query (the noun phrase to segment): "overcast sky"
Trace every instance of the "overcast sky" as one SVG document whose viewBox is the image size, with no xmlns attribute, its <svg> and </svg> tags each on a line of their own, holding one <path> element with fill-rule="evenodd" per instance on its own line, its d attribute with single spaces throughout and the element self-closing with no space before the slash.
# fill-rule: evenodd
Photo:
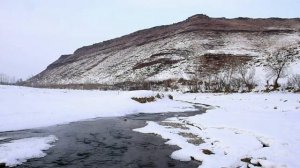
<svg viewBox="0 0 300 168">
<path fill-rule="evenodd" d="M 204 14 L 214 17 L 227 17 L 231 18 L 236 17 L 283 17 L 287 18 L 300 17 L 300 0 L 0 0 L 0 73 L 4 73 L 12 76 L 26 78 L 36 74 L 45 69 L 47 65 L 56 60 L 60 55 L 73 53 L 77 48 L 124 35 L 134 31 L 164 24 L 175 23 L 195 14 Z"/>
</svg>

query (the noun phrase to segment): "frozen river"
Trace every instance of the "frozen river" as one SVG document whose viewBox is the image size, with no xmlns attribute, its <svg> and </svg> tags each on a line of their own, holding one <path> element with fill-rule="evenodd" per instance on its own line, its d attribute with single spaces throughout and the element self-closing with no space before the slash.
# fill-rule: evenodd
<svg viewBox="0 0 300 168">
<path fill-rule="evenodd" d="M 47 155 L 42 158 L 31 159 L 17 167 L 24 168 L 31 167 L 92 167 L 115 168 L 126 167 L 131 168 L 162 167 L 187 168 L 198 167 L 200 163 L 195 161 L 187 162 L 181 162 L 170 158 L 170 154 L 179 147 L 164 144 L 165 141 L 158 136 L 150 134 L 142 134 L 131 130 L 133 129 L 143 127 L 146 121 L 161 121 L 169 117 L 176 116 L 187 116 L 202 113 L 202 111 L 197 112 L 174 113 L 152 114 L 137 114 L 124 117 L 108 118 L 101 118 L 93 120 L 70 123 L 70 124 L 56 126 L 37 129 L 0 133 L 1 136 L 7 136 L 13 139 L 54 135 L 58 138 L 58 142 L 54 143 L 55 146 L 46 151 Z"/>
</svg>

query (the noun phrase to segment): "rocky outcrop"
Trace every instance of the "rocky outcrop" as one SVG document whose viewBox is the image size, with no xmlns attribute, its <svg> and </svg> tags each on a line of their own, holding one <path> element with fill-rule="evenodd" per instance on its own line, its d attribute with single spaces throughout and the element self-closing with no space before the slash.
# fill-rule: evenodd
<svg viewBox="0 0 300 168">
<path fill-rule="evenodd" d="M 219 70 L 224 63 L 224 61 L 230 63 L 234 58 L 246 61 L 258 60 L 264 57 L 276 49 L 287 46 L 299 46 L 300 40 L 300 18 L 288 19 L 274 18 L 262 19 L 240 18 L 231 19 L 221 18 L 211 18 L 205 15 L 196 15 L 176 24 L 155 27 L 139 31 L 117 38 L 77 49 L 73 54 L 67 55 L 62 55 L 59 59 L 48 66 L 47 69 L 27 81 L 29 83 L 33 85 L 62 84 L 114 84 L 129 81 L 158 81 L 170 79 L 191 79 L 200 64 L 204 69 L 208 75 L 211 68 Z"/>
</svg>

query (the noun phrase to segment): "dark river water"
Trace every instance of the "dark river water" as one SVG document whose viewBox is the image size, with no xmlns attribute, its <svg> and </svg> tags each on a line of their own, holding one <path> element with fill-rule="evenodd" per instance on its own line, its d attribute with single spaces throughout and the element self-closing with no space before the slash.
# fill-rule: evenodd
<svg viewBox="0 0 300 168">
<path fill-rule="evenodd" d="M 79 168 L 83 167 L 88 168 L 150 168 L 156 167 L 161 168 L 167 167 L 182 168 L 195 168 L 199 166 L 199 163 L 195 161 L 183 162 L 171 159 L 170 155 L 173 151 L 178 149 L 178 147 L 164 144 L 165 140 L 158 136 L 150 134 L 144 134 L 132 131 L 132 129 L 139 128 L 145 126 L 147 121 L 161 121 L 169 117 L 180 116 L 187 116 L 199 114 L 205 111 L 200 109 L 196 112 L 174 113 L 152 114 L 137 114 L 124 117 L 108 118 L 101 118 L 87 121 L 83 121 L 62 125 L 38 129 L 9 132 L 0 133 L 0 136 L 7 136 L 13 139 L 54 135 L 59 138 L 54 144 L 55 146 L 46 151 L 47 155 L 42 158 L 31 159 L 17 167 L 20 168 L 33 168 L 62 167 Z"/>
</svg>

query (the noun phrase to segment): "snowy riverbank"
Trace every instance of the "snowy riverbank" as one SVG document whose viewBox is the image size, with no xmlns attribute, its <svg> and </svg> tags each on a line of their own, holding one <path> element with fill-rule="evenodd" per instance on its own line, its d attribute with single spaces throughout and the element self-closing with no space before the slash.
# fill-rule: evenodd
<svg viewBox="0 0 300 168">
<path fill-rule="evenodd" d="M 299 122 L 300 114 L 300 95 L 287 93 L 271 93 L 267 94 L 253 93 L 245 94 L 179 94 L 174 96 L 179 100 L 212 105 L 213 107 L 204 114 L 190 117 L 177 117 L 168 119 L 162 123 L 148 122 L 147 126 L 136 130 L 136 131 L 146 133 L 154 133 L 160 135 L 165 139 L 168 139 L 168 144 L 177 145 L 182 149 L 174 152 L 171 156 L 175 159 L 186 161 L 193 159 L 202 161 L 202 167 L 208 168 L 215 167 L 248 167 L 261 166 L 266 168 L 283 167 L 295 168 L 300 167 L 298 156 L 300 156 L 300 126 Z M 204 143 L 194 143 L 200 141 Z"/>
<path fill-rule="evenodd" d="M 167 98 L 159 99 L 154 102 L 143 104 L 136 102 L 130 98 L 135 97 L 155 96 L 158 92 L 146 91 L 125 91 L 121 92 L 115 91 L 92 91 L 72 90 L 40 89 L 12 86 L 0 86 L 0 132 L 22 130 L 49 126 L 96 118 L 99 117 L 107 117 L 122 116 L 142 112 L 146 113 L 171 112 L 188 111 L 195 110 L 191 104 L 174 101 Z M 14 166 L 22 163 L 31 158 L 37 158 L 45 156 L 44 150 L 49 149 L 56 140 L 55 134 L 44 137 L 32 137 L 23 139 L 11 140 L 10 137 L 0 137 L 0 164 L 5 163 L 9 166 Z"/>
<path fill-rule="evenodd" d="M 0 116 L 1 120 L 0 125 L 0 132 L 34 128 L 41 127 L 50 126 L 58 124 L 63 124 L 76 121 L 101 117 L 106 117 L 123 116 L 129 114 L 142 112 L 146 113 L 171 112 L 190 111 L 195 109 L 191 104 L 174 101 L 166 98 L 150 103 L 142 104 L 132 100 L 131 97 L 138 97 L 155 96 L 158 92 L 148 91 L 98 91 L 76 90 L 43 89 L 11 86 L 0 86 L 0 103 L 1 111 Z"/>
<path fill-rule="evenodd" d="M 299 122 L 300 114 L 300 95 L 289 93 L 271 93 L 219 94 L 189 94 L 171 93 L 178 102 L 165 98 L 154 102 L 143 104 L 133 101 L 132 97 L 154 96 L 158 92 L 146 91 L 93 91 L 71 90 L 40 89 L 10 86 L 0 86 L 0 105 L 1 109 L 0 118 L 0 132 L 44 127 L 100 117 L 122 116 L 142 112 L 152 113 L 163 112 L 191 111 L 195 109 L 191 103 L 206 104 L 211 108 L 204 114 L 188 117 L 176 117 L 170 118 L 163 122 L 149 122 L 146 127 L 134 130 L 143 133 L 153 133 L 161 135 L 164 139 L 168 139 L 167 143 L 179 146 L 181 150 L 173 152 L 172 158 L 184 161 L 194 159 L 202 162 L 201 167 L 248 167 L 260 166 L 268 168 L 275 167 L 282 167 L 295 168 L 300 167 L 298 160 L 300 153 L 300 126 Z M 0 162 L 13 166 L 34 157 L 42 157 L 46 154 L 42 151 L 49 149 L 58 138 L 53 135 L 42 137 L 32 137 L 24 139 L 10 140 L 10 137 L 0 137 Z M 27 150 L 34 141 L 38 141 L 39 145 L 33 150 Z M 21 143 L 22 149 L 17 146 Z"/>
</svg>

